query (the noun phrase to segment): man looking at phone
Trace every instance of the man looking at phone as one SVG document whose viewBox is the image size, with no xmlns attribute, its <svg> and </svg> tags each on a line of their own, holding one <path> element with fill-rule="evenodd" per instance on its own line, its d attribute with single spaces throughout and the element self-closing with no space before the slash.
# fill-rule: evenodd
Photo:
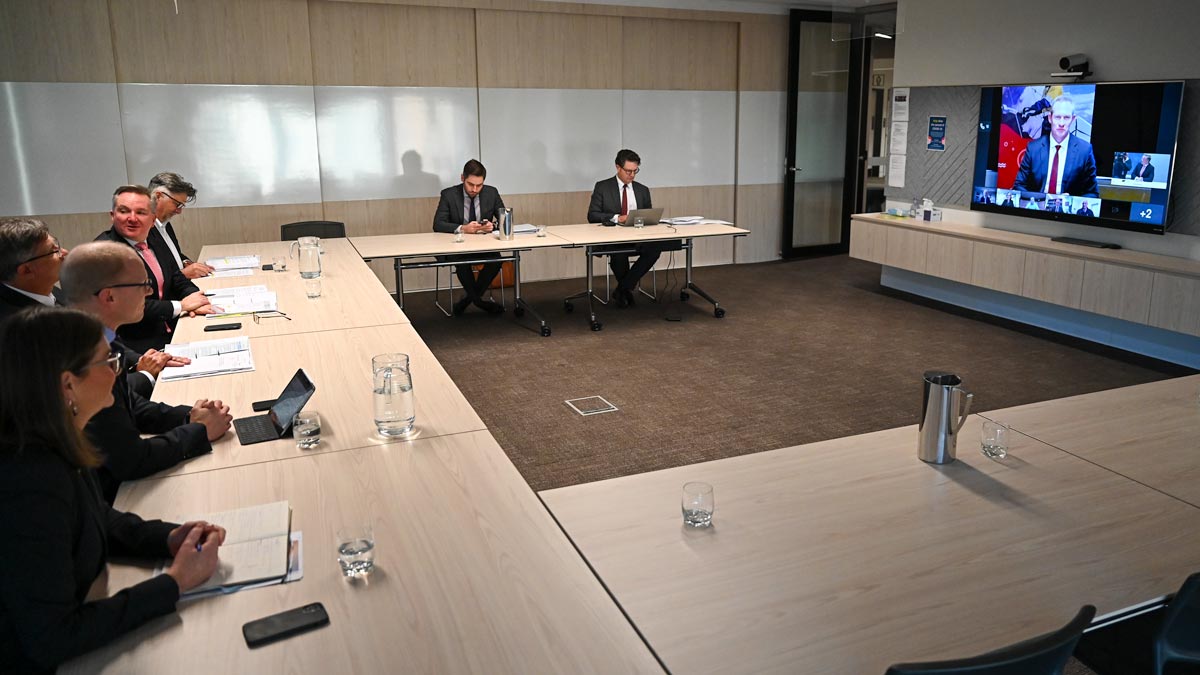
<svg viewBox="0 0 1200 675">
<path fill-rule="evenodd" d="M 497 189 L 485 184 L 486 169 L 479 160 L 471 159 L 464 165 L 460 184 L 442 190 L 434 218 L 433 229 L 438 232 L 472 235 L 490 234 L 495 228 L 498 210 L 505 208 Z M 482 298 L 501 268 L 501 262 L 485 263 L 476 278 L 469 264 L 457 265 L 455 269 L 465 296 L 453 305 L 453 313 L 460 316 L 471 303 L 488 313 L 503 313 L 503 306 Z M 439 260 L 499 258 L 500 253 L 487 253 L 452 256 L 439 256 Z"/>
</svg>

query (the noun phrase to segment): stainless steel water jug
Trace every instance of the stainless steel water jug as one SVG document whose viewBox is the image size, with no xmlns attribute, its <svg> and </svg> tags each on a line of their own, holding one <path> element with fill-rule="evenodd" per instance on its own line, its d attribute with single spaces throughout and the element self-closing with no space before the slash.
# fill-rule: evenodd
<svg viewBox="0 0 1200 675">
<path fill-rule="evenodd" d="M 954 374 L 942 371 L 928 371 L 924 373 L 923 406 L 921 420 L 919 425 L 918 456 L 923 461 L 936 464 L 946 464 L 954 461 L 958 431 L 968 416 L 973 395 L 961 388 L 961 378 Z"/>
<path fill-rule="evenodd" d="M 513 227 L 513 211 L 510 207 L 497 209 L 496 222 L 496 227 L 499 234 L 499 238 L 503 240 L 511 240 L 514 238 Z"/>
</svg>

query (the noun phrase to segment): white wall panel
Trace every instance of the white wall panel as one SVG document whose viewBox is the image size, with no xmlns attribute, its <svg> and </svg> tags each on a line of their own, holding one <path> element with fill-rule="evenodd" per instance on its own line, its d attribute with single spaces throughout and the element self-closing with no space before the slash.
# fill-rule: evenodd
<svg viewBox="0 0 1200 675">
<path fill-rule="evenodd" d="M 652 187 L 734 184 L 736 93 L 731 91 L 670 91 L 626 90 L 623 94 L 623 146 L 635 150 L 642 159 L 642 173 L 638 180 Z"/>
<path fill-rule="evenodd" d="M 135 182 L 143 183 L 160 170 L 178 171 L 198 188 L 200 206 L 230 206 L 321 202 L 313 87 L 303 86 L 252 85 L 226 85 L 120 84 L 119 89 L 129 174 Z"/>
<path fill-rule="evenodd" d="M 457 183 L 464 163 L 480 154 L 477 97 L 475 88 L 318 86 L 315 93 L 323 198 L 328 201 L 422 197 L 437 196 L 442 188 Z"/>
<path fill-rule="evenodd" d="M 116 84 L 0 82 L 0 155 L 5 165 L 0 177 L 0 216 L 76 213 L 108 210 L 110 197 L 114 188 L 127 182 Z"/>
<path fill-rule="evenodd" d="M 613 158 L 621 147 L 621 90 L 578 90 L 486 88 L 479 90 L 480 102 L 481 158 L 488 170 L 488 182 L 496 186 L 502 194 L 559 192 L 591 190 L 597 181 L 613 173 Z"/>
<path fill-rule="evenodd" d="M 844 175 L 844 164 L 846 133 L 846 117 L 847 113 L 845 95 L 837 92 L 799 92 L 797 99 L 797 168 L 801 170 L 797 178 L 798 182 L 824 182 L 841 180 Z"/>
<path fill-rule="evenodd" d="M 786 92 L 772 91 L 747 91 L 739 93 L 738 138 L 738 183 L 743 185 L 756 184 L 776 184 L 783 182 L 785 158 L 786 110 Z"/>
</svg>

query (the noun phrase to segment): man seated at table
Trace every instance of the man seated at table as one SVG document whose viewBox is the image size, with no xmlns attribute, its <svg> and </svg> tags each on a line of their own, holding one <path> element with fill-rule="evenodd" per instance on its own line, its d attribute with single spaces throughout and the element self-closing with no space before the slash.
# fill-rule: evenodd
<svg viewBox="0 0 1200 675">
<path fill-rule="evenodd" d="M 177 173 L 169 172 L 160 172 L 151 179 L 147 186 L 152 192 L 151 200 L 155 215 L 155 222 L 147 241 L 165 268 L 171 264 L 189 279 L 194 279 L 208 276 L 214 272 L 212 268 L 202 263 L 191 260 L 183 251 L 170 220 L 174 216 L 179 215 L 186 206 L 194 202 L 196 197 L 196 188 Z"/>
<path fill-rule="evenodd" d="M 113 404 L 95 415 L 84 429 L 106 460 L 96 474 L 104 496 L 111 503 L 121 482 L 145 477 L 192 457 L 212 452 L 211 442 L 223 436 L 232 424 L 229 408 L 220 401 L 198 400 L 194 406 L 173 406 L 149 401 L 129 388 L 125 377 L 116 377 L 113 386 Z M 62 270 L 63 291 L 70 306 L 92 315 L 101 321 L 113 352 L 125 358 L 127 349 L 115 336 L 119 326 L 140 322 L 145 308 L 144 298 L 153 288 L 142 259 L 127 245 L 108 242 L 92 242 L 78 247 Z M 142 434 L 158 434 L 143 439 Z"/>
<path fill-rule="evenodd" d="M 209 299 L 180 271 L 162 263 L 158 254 L 147 242 L 154 220 L 149 190 L 143 186 L 125 185 L 114 191 L 111 215 L 112 228 L 99 234 L 95 239 L 125 244 L 134 249 L 141 258 L 152 286 L 151 291 L 146 297 L 143 316 L 140 321 L 122 326 L 119 332 L 125 343 L 134 350 L 162 349 L 169 340 L 179 316 L 214 313 Z"/>
<path fill-rule="evenodd" d="M 498 210 L 504 208 L 504 204 L 496 188 L 484 184 L 487 169 L 478 160 L 472 159 L 464 165 L 460 184 L 442 190 L 433 225 L 435 231 L 449 233 L 460 232 L 467 235 L 488 234 L 494 230 Z M 455 269 L 465 296 L 453 305 L 453 313 L 460 316 L 471 303 L 490 313 L 503 313 L 503 306 L 482 298 L 501 268 L 501 262 L 490 262 L 484 264 L 477 277 L 473 273 L 470 265 L 457 265 Z M 500 258 L 500 253 L 480 253 L 451 256 L 438 256 L 439 260 L 450 261 L 461 259 Z"/>
<path fill-rule="evenodd" d="M 7 218 L 0 220 L 0 322 L 24 308 L 34 306 L 54 306 L 60 303 L 54 293 L 61 265 L 68 252 L 66 248 L 61 247 L 42 221 L 28 218 Z"/>
<path fill-rule="evenodd" d="M 616 177 L 597 182 L 592 193 L 588 213 L 588 222 L 609 225 L 625 224 L 629 212 L 639 209 L 653 208 L 649 188 L 633 180 L 640 171 L 640 156 L 632 150 L 622 148 L 615 157 Z M 619 282 L 612 296 L 618 307 L 628 307 L 635 304 L 633 292 L 640 280 L 654 265 L 663 251 L 680 249 L 682 243 L 676 240 L 648 242 L 635 245 L 638 258 L 631 269 L 627 253 L 614 253 L 610 255 L 610 268 Z M 628 243 L 595 248 L 596 251 L 629 249 Z"/>
</svg>

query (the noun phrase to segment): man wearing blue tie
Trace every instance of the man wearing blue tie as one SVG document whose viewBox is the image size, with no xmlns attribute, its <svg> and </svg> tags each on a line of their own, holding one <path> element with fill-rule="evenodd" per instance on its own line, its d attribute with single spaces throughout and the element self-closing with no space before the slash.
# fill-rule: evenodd
<svg viewBox="0 0 1200 675">
<path fill-rule="evenodd" d="M 1029 143 L 1022 156 L 1017 176 L 1012 188 L 1023 191 L 1093 197 L 1098 196 L 1097 173 L 1092 145 L 1070 132 L 1075 120 L 1075 103 L 1069 94 L 1062 94 L 1053 101 L 1051 112 L 1051 134 Z"/>
</svg>

